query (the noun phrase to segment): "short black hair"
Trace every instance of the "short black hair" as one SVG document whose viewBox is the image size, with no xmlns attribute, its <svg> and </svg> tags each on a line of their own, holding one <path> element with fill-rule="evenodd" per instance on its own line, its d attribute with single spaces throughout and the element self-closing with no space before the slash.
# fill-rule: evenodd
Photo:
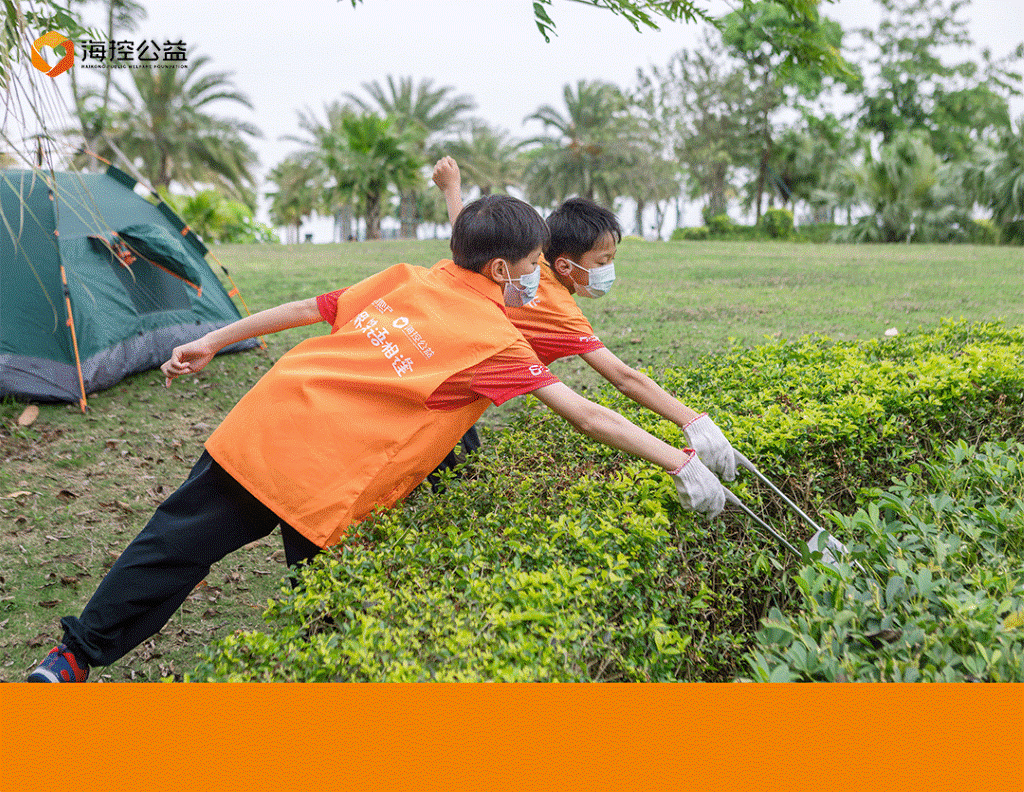
<svg viewBox="0 0 1024 792">
<path fill-rule="evenodd" d="M 523 201 L 506 195 L 487 195 L 466 205 L 456 219 L 453 227 L 450 245 L 454 262 L 464 269 L 480 272 L 488 261 L 499 258 L 512 262 L 519 261 L 538 248 L 543 248 L 548 239 L 548 228 L 535 209 Z"/>
<path fill-rule="evenodd" d="M 621 225 L 613 212 L 584 197 L 573 197 L 564 202 L 546 219 L 550 237 L 544 251 L 545 259 L 552 265 L 559 256 L 568 256 L 575 260 L 593 248 L 600 238 L 606 233 L 611 233 L 617 243 L 621 241 L 622 233 Z"/>
</svg>

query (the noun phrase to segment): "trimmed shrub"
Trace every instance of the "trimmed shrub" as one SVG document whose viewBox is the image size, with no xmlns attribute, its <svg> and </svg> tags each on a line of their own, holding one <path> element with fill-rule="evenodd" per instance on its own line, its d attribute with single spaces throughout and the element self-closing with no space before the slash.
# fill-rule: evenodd
<svg viewBox="0 0 1024 792">
<path fill-rule="evenodd" d="M 815 243 L 822 244 L 832 242 L 836 231 L 840 226 L 834 223 L 802 223 L 799 227 L 795 229 L 794 241 Z"/>
<path fill-rule="evenodd" d="M 655 681 L 727 681 L 753 669 L 754 678 L 802 677 L 783 656 L 791 647 L 763 630 L 803 617 L 808 597 L 836 579 L 783 552 L 738 512 L 711 521 L 680 508 L 670 479 L 655 468 L 574 433 L 566 422 L 529 400 L 523 400 L 504 431 L 487 434 L 483 449 L 439 493 L 419 489 L 403 505 L 363 524 L 338 547 L 320 555 L 296 590 L 285 584 L 267 610 L 265 631 L 236 634 L 206 649 L 194 676 L 201 680 L 390 681 L 436 680 Z M 875 524 L 840 515 L 867 513 L 889 481 L 923 470 L 951 443 L 1004 442 L 1024 435 L 1024 329 L 958 322 L 928 332 L 857 344 L 812 337 L 709 357 L 689 369 L 668 369 L 657 376 L 662 385 L 691 405 L 715 405 L 714 418 L 732 442 L 811 514 L 827 514 L 875 577 L 910 552 L 897 543 L 872 544 Z M 793 542 L 805 541 L 810 532 L 744 473 L 729 487 Z M 638 406 L 608 387 L 598 398 L 670 444 L 686 445 L 681 428 Z M 991 568 L 995 586 L 1003 586 L 1003 566 L 972 565 L 980 581 Z M 998 494 L 993 501 L 964 500 L 1000 520 Z M 1005 618 L 997 607 L 980 621 Z M 1015 486 L 1009 473 L 999 486 Z"/>
<path fill-rule="evenodd" d="M 791 236 L 793 229 L 793 214 L 789 210 L 783 209 L 768 209 L 762 216 L 759 224 L 759 228 L 770 237 L 774 239 L 786 239 Z"/>
<path fill-rule="evenodd" d="M 992 220 L 982 218 L 968 221 L 965 226 L 968 242 L 975 244 L 994 245 L 998 243 L 999 235 L 999 230 Z"/>
<path fill-rule="evenodd" d="M 736 225 L 727 214 L 723 213 L 707 218 L 706 222 L 710 237 L 722 237 L 728 235 L 736 230 Z"/>
<path fill-rule="evenodd" d="M 1024 245 L 1024 220 L 1015 220 L 1006 223 L 1000 228 L 999 239 L 1001 244 L 1019 246 Z"/>
<path fill-rule="evenodd" d="M 674 230 L 671 236 L 671 241 L 685 241 L 683 240 L 693 241 L 706 240 L 709 236 L 709 229 L 705 226 L 692 228 L 678 228 Z"/>
</svg>

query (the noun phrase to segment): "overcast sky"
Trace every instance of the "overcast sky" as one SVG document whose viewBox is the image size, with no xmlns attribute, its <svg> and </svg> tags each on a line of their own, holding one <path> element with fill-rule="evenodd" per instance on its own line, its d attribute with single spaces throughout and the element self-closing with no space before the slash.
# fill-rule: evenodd
<svg viewBox="0 0 1024 792">
<path fill-rule="evenodd" d="M 510 132 L 514 137 L 527 137 L 542 131 L 535 121 L 525 126 L 522 119 L 545 103 L 562 108 L 562 86 L 583 79 L 603 79 L 627 88 L 633 85 L 638 67 L 666 64 L 673 53 L 697 43 L 699 24 L 665 24 L 660 31 L 636 32 L 627 21 L 607 11 L 567 0 L 555 0 L 549 9 L 558 29 L 548 44 L 535 26 L 530 0 L 366 0 L 353 9 L 350 0 L 287 0 L 283 2 L 224 0 L 185 4 L 180 0 L 141 0 L 149 15 L 127 39 L 184 40 L 191 55 L 210 55 L 213 69 L 233 72 L 234 84 L 251 98 L 256 112 L 224 105 L 219 112 L 256 123 L 263 131 L 264 139 L 255 141 L 263 174 L 297 146 L 279 137 L 297 133 L 297 111 L 310 107 L 322 118 L 324 102 L 342 98 L 345 92 L 363 93 L 362 84 L 392 75 L 433 79 L 435 86 L 450 86 L 476 100 L 475 115 Z M 976 44 L 1003 56 L 1024 38 L 1024 0 L 974 0 L 965 12 Z M 822 6 L 824 12 L 848 29 L 878 21 L 878 14 L 873 0 L 843 0 Z M 727 12 L 730 6 L 720 0 L 711 0 L 714 14 Z M 1014 101 L 1015 114 L 1024 113 L 1024 103 Z M 101 24 L 95 15 L 86 21 Z"/>
</svg>

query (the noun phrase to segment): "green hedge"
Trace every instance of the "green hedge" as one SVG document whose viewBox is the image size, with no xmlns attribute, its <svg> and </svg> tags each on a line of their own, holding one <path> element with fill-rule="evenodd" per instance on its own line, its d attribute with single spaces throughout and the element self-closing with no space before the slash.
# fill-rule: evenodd
<svg viewBox="0 0 1024 792">
<path fill-rule="evenodd" d="M 961 441 L 948 447 L 936 463 L 913 464 L 906 478 L 850 517 L 834 515 L 834 531 L 863 537 L 863 542 L 851 548 L 860 568 L 845 567 L 841 576 L 808 565 L 796 578 L 801 594 L 795 615 L 785 616 L 775 608 L 756 637 L 758 644 L 747 657 L 753 679 L 764 681 L 893 681 L 897 682 L 1024 681 L 1024 487 L 1024 446 L 1017 442 L 971 446 Z"/>
<path fill-rule="evenodd" d="M 764 617 L 799 613 L 810 568 L 787 556 L 744 517 L 732 512 L 713 522 L 682 510 L 664 473 L 574 433 L 565 422 L 528 399 L 506 429 L 486 434 L 484 447 L 459 478 L 435 494 L 421 488 L 403 506 L 362 525 L 348 541 L 318 559 L 295 591 L 286 585 L 267 609 L 265 631 L 233 635 L 206 650 L 194 677 L 205 680 L 520 680 L 725 681 L 750 672 L 750 652 L 760 651 L 771 674 L 789 674 L 765 647 L 754 644 Z M 1024 330 L 992 324 L 947 323 L 934 331 L 873 342 L 840 344 L 815 336 L 711 357 L 691 368 L 660 371 L 655 378 L 689 404 L 708 408 L 735 445 L 812 513 L 855 513 L 895 477 L 931 461 L 949 442 L 1001 441 L 1024 435 Z M 794 542 L 810 533 L 743 473 L 732 488 Z M 681 430 L 607 389 L 600 398 L 672 444 L 685 445 Z M 867 539 L 868 528 L 855 521 L 836 533 L 856 546 Z"/>
</svg>

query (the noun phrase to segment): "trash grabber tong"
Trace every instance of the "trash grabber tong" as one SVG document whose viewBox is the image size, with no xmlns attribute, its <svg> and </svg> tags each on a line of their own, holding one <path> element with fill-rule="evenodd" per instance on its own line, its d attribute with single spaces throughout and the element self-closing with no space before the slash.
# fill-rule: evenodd
<svg viewBox="0 0 1024 792">
<path fill-rule="evenodd" d="M 808 541 L 807 546 L 811 552 L 821 551 L 823 562 L 834 569 L 838 568 L 838 559 L 849 555 L 849 549 L 829 532 L 822 528 L 813 520 L 795 503 L 782 492 L 766 477 L 758 470 L 754 464 L 741 453 L 734 450 L 736 460 L 740 465 L 751 472 L 777 495 L 816 532 Z M 737 497 L 727 490 L 726 494 L 727 500 L 738 506 L 784 545 L 798 556 L 803 555 L 780 534 L 743 504 Z"/>
</svg>

